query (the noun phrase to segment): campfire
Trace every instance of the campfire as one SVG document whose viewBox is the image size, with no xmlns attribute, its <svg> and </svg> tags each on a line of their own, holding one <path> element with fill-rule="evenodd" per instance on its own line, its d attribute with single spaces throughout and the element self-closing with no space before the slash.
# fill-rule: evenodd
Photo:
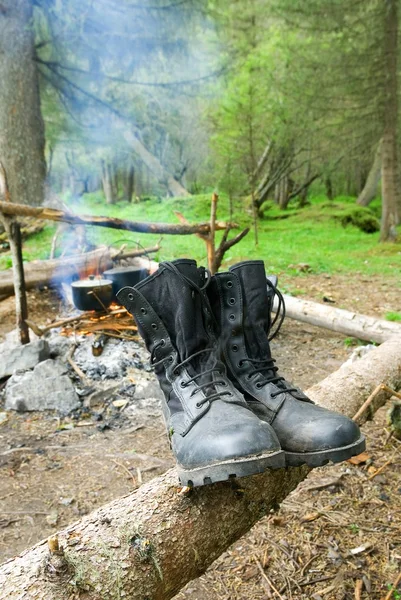
<svg viewBox="0 0 401 600">
<path fill-rule="evenodd" d="M 150 261 L 146 267 L 141 262 L 127 266 L 121 266 L 102 272 L 98 270 L 96 275 L 89 275 L 83 270 L 80 279 L 62 285 L 63 298 L 68 307 L 66 316 L 43 326 L 40 326 L 28 319 L 27 324 L 36 335 L 40 337 L 57 328 L 62 336 L 80 335 L 88 336 L 93 335 L 92 349 L 95 356 L 100 356 L 109 337 L 122 340 L 137 341 L 137 328 L 132 317 L 127 310 L 118 304 L 116 296 L 118 290 L 127 285 L 134 285 L 149 274 L 151 265 Z M 74 307 L 74 314 L 70 314 Z"/>
<path fill-rule="evenodd" d="M 91 311 L 77 316 L 75 320 L 68 322 L 61 326 L 60 334 L 66 336 L 74 334 L 95 336 L 92 342 L 92 352 L 94 356 L 98 356 L 102 353 L 108 338 L 115 338 L 125 340 L 137 341 L 137 329 L 131 316 L 126 310 L 114 302 L 105 312 Z"/>
</svg>

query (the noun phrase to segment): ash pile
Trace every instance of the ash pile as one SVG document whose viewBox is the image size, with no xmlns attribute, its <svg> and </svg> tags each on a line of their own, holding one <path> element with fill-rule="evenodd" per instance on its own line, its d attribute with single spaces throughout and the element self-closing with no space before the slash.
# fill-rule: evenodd
<svg viewBox="0 0 401 600">
<path fill-rule="evenodd" d="M 56 411 L 58 416 L 73 420 L 93 419 L 100 430 L 130 426 L 160 416 L 160 407 L 161 392 L 156 379 L 149 366 L 149 356 L 141 340 L 121 339 L 93 334 L 74 332 L 66 335 L 62 328 L 50 330 L 45 336 L 37 337 L 27 345 L 18 345 L 16 332 L 11 332 L 0 346 L 0 374 L 2 403 L 5 409 L 21 412 L 40 411 Z"/>
</svg>

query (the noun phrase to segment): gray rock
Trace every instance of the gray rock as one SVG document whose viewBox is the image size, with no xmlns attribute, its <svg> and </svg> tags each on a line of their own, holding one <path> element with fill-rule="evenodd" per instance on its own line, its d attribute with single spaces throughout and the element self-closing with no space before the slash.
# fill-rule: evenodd
<svg viewBox="0 0 401 600">
<path fill-rule="evenodd" d="M 0 379 L 10 376 L 17 371 L 32 369 L 39 363 L 49 358 L 50 351 L 48 343 L 44 340 L 40 339 L 27 344 L 13 347 L 7 347 L 7 344 L 2 344 L 0 350 Z"/>
<path fill-rule="evenodd" d="M 54 332 L 50 332 L 47 338 L 48 343 L 50 348 L 50 356 L 53 358 L 58 357 L 64 357 L 70 349 L 73 342 L 72 336 L 63 336 L 58 334 Z"/>
<path fill-rule="evenodd" d="M 66 366 L 55 360 L 49 359 L 38 364 L 33 371 L 22 373 L 17 373 L 12 376 L 7 383 L 5 390 L 5 408 L 21 412 L 32 411 L 55 410 L 63 414 L 67 414 L 80 406 L 80 402 L 73 385 L 67 374 L 67 370 Z"/>
</svg>

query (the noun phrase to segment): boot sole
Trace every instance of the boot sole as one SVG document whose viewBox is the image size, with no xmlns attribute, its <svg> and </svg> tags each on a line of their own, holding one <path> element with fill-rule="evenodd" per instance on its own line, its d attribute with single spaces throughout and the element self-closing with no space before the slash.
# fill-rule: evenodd
<svg viewBox="0 0 401 600">
<path fill-rule="evenodd" d="M 346 460 L 363 452 L 366 447 L 365 437 L 362 435 L 355 443 L 345 446 L 322 451 L 303 453 L 297 453 L 285 451 L 286 466 L 300 466 L 305 464 L 313 468 L 322 466 L 330 463 L 338 463 Z"/>
<path fill-rule="evenodd" d="M 286 467 L 284 452 L 280 450 L 277 452 L 239 459 L 233 459 L 198 468 L 190 469 L 183 469 L 177 464 L 178 475 L 181 485 L 191 487 L 198 487 L 214 483 L 252 475 L 264 472 L 269 469 L 278 469 Z"/>
</svg>

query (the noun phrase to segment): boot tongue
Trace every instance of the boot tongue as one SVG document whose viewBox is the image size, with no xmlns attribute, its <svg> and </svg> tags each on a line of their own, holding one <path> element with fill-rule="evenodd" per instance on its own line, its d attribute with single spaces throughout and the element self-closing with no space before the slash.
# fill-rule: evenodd
<svg viewBox="0 0 401 600">
<path fill-rule="evenodd" d="M 248 261 L 237 264 L 229 269 L 238 277 L 242 293 L 244 309 L 244 327 L 245 341 L 249 358 L 262 359 L 271 357 L 268 337 L 271 321 L 270 313 L 273 300 L 273 292 L 267 289 L 266 276 L 264 264 L 262 261 Z"/>
<path fill-rule="evenodd" d="M 136 286 L 150 303 L 164 324 L 174 345 L 178 352 L 181 362 L 196 352 L 205 348 L 210 344 L 203 320 L 202 294 L 192 287 L 186 279 L 201 288 L 204 284 L 204 270 L 197 268 L 195 260 L 182 259 L 169 263 L 161 263 L 157 272 L 151 277 Z"/>
</svg>

